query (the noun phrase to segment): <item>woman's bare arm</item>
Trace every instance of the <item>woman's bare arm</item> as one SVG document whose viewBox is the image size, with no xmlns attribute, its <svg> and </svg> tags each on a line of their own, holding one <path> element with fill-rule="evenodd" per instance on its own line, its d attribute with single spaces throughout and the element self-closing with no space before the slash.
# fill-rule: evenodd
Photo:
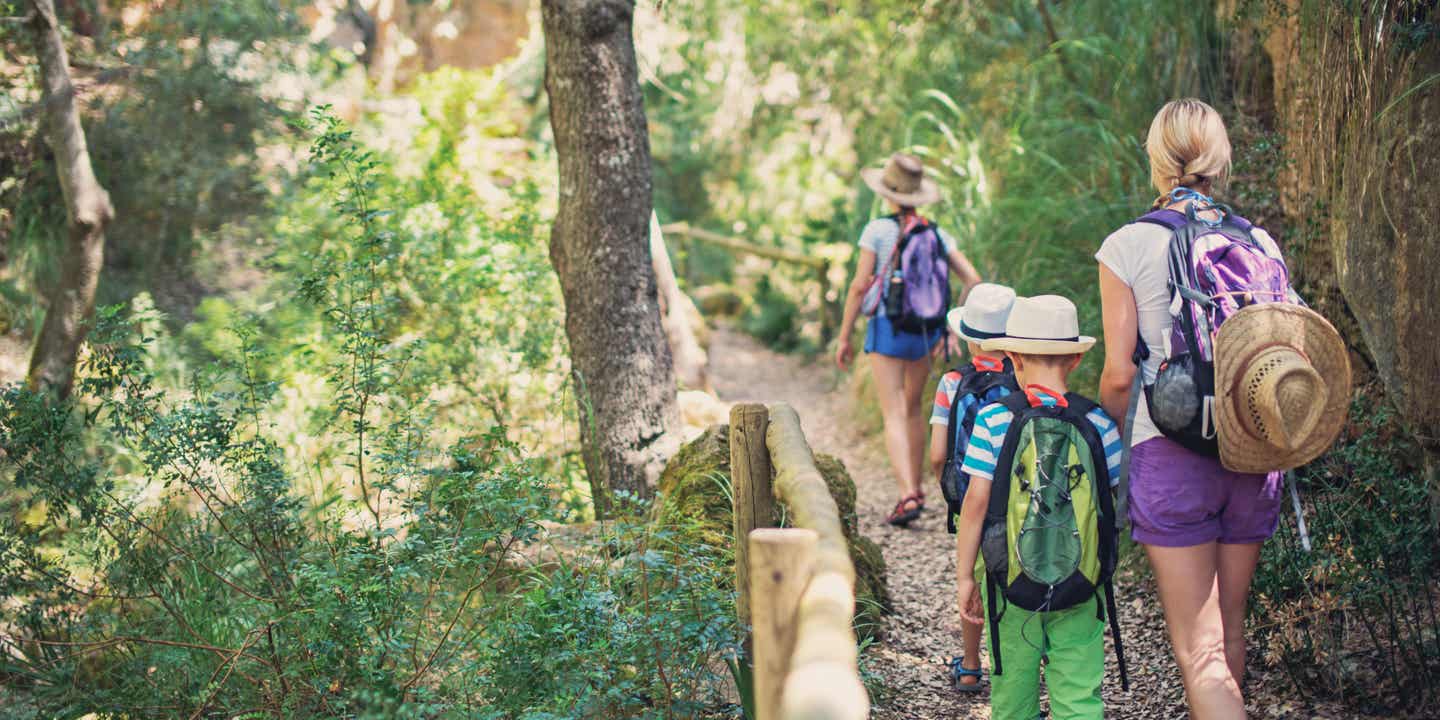
<svg viewBox="0 0 1440 720">
<path fill-rule="evenodd" d="M 951 249 L 947 257 L 948 263 L 951 269 L 962 282 L 963 290 L 958 302 L 963 303 L 970 289 L 975 285 L 981 282 L 981 276 L 962 251 Z"/>
<path fill-rule="evenodd" d="M 865 292 L 870 286 L 873 280 L 877 256 L 873 250 L 862 247 L 855 272 L 847 293 L 836 353 L 836 362 L 841 370 L 847 370 L 853 355 L 851 339 Z"/>
<path fill-rule="evenodd" d="M 1138 369 L 1133 361 L 1138 335 L 1138 321 L 1136 305 L 1132 289 L 1104 264 L 1099 263 L 1099 282 L 1101 297 L 1105 353 L 1104 364 L 1099 383 L 1100 403 L 1107 413 L 1121 425 L 1125 422 L 1134 378 Z"/>
</svg>

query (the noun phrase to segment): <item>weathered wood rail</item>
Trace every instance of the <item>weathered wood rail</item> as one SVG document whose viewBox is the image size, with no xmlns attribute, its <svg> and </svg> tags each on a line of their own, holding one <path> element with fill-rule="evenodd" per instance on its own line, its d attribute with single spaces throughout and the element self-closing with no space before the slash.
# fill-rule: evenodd
<svg viewBox="0 0 1440 720">
<path fill-rule="evenodd" d="M 833 263 L 831 259 L 800 253 L 779 248 L 757 245 L 744 240 L 693 227 L 686 222 L 682 221 L 664 225 L 661 229 L 666 235 L 676 236 L 722 248 L 734 253 L 747 254 L 783 263 L 798 265 L 811 270 L 819 287 L 819 320 L 822 345 L 828 344 L 833 335 L 839 309 L 839 302 L 833 303 L 828 300 L 831 287 L 830 277 Z"/>
<path fill-rule="evenodd" d="M 742 622 L 750 625 L 753 635 L 745 647 L 753 668 L 755 707 L 758 720 L 861 720 L 869 715 L 869 698 L 859 676 L 857 643 L 853 627 L 855 574 L 837 507 L 817 467 L 795 410 L 783 403 L 773 405 L 741 404 L 731 410 L 730 443 L 736 548 L 737 609 Z M 772 528 L 776 496 L 786 504 L 788 528 Z"/>
</svg>

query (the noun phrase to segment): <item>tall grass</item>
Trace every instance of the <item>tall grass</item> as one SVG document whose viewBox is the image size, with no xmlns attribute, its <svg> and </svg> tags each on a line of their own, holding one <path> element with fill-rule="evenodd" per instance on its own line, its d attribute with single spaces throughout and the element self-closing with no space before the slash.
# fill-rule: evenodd
<svg viewBox="0 0 1440 720">
<path fill-rule="evenodd" d="M 976 5 L 947 25 L 975 29 L 958 36 L 966 48 L 945 64 L 923 65 L 911 81 L 904 128 L 888 135 L 927 159 L 946 198 L 932 213 L 953 234 L 985 278 L 1014 286 L 1022 294 L 1058 293 L 1073 299 L 1079 307 L 1083 333 L 1101 335 L 1094 254 L 1107 234 L 1145 211 L 1155 192 L 1150 186 L 1142 139 L 1155 110 L 1171 97 L 1195 95 L 1216 102 L 1224 81 L 1219 59 L 1211 51 L 1217 29 L 1212 9 L 1199 5 L 1176 6 L 1127 1 L 1065 3 L 1049 7 L 1053 37 L 1040 10 L 1047 3 L 995 2 Z M 1093 392 L 1102 353 L 1094 352 L 1082 366 L 1074 385 L 1083 392 Z"/>
</svg>

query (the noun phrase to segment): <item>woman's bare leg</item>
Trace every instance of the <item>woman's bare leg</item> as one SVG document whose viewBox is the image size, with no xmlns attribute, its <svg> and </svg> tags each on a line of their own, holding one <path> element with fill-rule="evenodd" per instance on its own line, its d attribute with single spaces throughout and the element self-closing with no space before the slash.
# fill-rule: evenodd
<svg viewBox="0 0 1440 720">
<path fill-rule="evenodd" d="M 930 374 L 931 363 L 928 356 L 914 361 L 906 361 L 904 368 L 904 403 L 909 451 L 908 461 L 912 470 L 913 484 L 910 489 L 911 494 L 920 492 L 927 431 L 927 407 L 923 401 L 924 390 Z"/>
<path fill-rule="evenodd" d="M 912 456 L 918 458 L 924 446 L 914 444 L 906 405 L 905 382 L 908 361 L 873 353 L 868 357 L 883 418 L 886 447 L 895 477 L 900 497 L 909 497 L 918 486 L 918 463 L 912 461 Z"/>
<path fill-rule="evenodd" d="M 1181 548 L 1145 546 L 1155 574 L 1173 651 L 1181 671 L 1191 716 L 1196 720 L 1243 720 L 1246 716 L 1240 687 L 1227 662 L 1225 629 L 1221 607 L 1218 573 L 1220 558 L 1219 545 L 1213 543 Z"/>
<path fill-rule="evenodd" d="M 1244 622 L 1249 591 L 1259 558 L 1261 544 L 1218 544 L 1218 578 L 1220 605 L 1223 620 L 1225 651 L 1228 666 L 1237 683 L 1242 685 L 1245 677 L 1246 647 Z"/>
</svg>

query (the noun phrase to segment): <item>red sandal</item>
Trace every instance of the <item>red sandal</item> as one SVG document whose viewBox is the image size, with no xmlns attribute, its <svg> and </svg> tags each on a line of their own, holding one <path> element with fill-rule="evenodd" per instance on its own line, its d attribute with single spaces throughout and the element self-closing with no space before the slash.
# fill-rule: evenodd
<svg viewBox="0 0 1440 720">
<path fill-rule="evenodd" d="M 911 522 L 920 517 L 923 509 L 923 501 L 921 496 L 912 495 L 904 498 L 899 501 L 886 521 L 889 524 L 899 527 L 906 527 Z"/>
</svg>

